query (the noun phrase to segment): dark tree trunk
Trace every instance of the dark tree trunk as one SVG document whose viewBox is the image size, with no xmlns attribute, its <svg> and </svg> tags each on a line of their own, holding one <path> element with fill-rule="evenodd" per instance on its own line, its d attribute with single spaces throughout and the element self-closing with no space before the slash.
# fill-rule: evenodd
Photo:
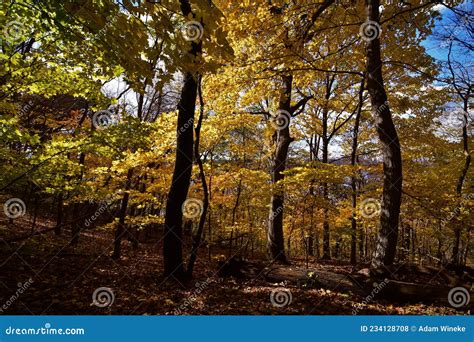
<svg viewBox="0 0 474 342">
<path fill-rule="evenodd" d="M 197 231 L 194 237 L 191 253 L 186 272 L 188 277 L 191 277 L 193 272 L 195 262 L 197 258 L 198 250 L 200 246 L 205 224 L 207 212 L 209 205 L 209 192 L 204 171 L 203 165 L 199 151 L 200 137 L 201 128 L 204 114 L 204 103 L 202 95 L 202 88 L 201 86 L 202 78 L 200 78 L 198 88 L 199 97 L 200 101 L 200 113 L 197 124 L 195 129 L 195 133 L 196 139 L 194 149 L 194 158 L 199 168 L 200 177 L 202 184 L 204 196 L 203 203 L 203 210 L 199 219 L 199 223 Z"/>
<path fill-rule="evenodd" d="M 404 261 L 408 260 L 409 256 L 411 239 L 411 226 L 408 224 L 405 226 L 403 239 L 404 243 L 404 254 L 403 261 Z"/>
<path fill-rule="evenodd" d="M 212 257 L 212 235 L 211 214 L 211 209 L 210 211 L 208 207 L 208 233 L 207 237 L 208 255 L 208 260 L 211 261 Z M 209 195 L 209 205 L 212 201 L 212 185 L 213 165 L 213 154 L 211 150 L 210 155 L 210 168 L 209 183 L 209 187 L 208 191 Z"/>
<path fill-rule="evenodd" d="M 365 259 L 365 242 L 364 244 L 365 239 L 365 235 L 364 228 L 362 227 L 360 228 L 359 237 L 359 260 L 362 261 Z"/>
<path fill-rule="evenodd" d="M 416 240 L 416 233 L 414 229 L 412 228 L 411 227 L 410 232 L 411 247 L 410 250 L 410 262 L 412 262 L 415 260 L 416 252 L 417 241 Z"/>
<path fill-rule="evenodd" d="M 328 74 L 326 77 L 326 86 L 325 101 L 324 106 L 322 112 L 322 163 L 328 164 L 329 145 L 330 139 L 328 131 L 329 107 L 329 100 L 331 95 L 332 89 L 332 85 L 334 84 L 335 76 L 334 74 L 331 78 Z M 331 259 L 330 240 L 329 210 L 328 208 L 329 196 L 328 183 L 324 182 L 322 185 L 323 189 L 323 196 L 326 203 L 325 207 L 323 211 L 323 255 L 322 259 L 327 260 Z"/>
<path fill-rule="evenodd" d="M 383 265 L 392 265 L 395 259 L 398 236 L 398 229 L 402 189 L 402 165 L 400 145 L 396 129 L 392 119 L 391 113 L 387 103 L 387 97 L 383 81 L 381 55 L 380 41 L 378 37 L 367 42 L 367 87 L 371 99 L 372 109 L 383 154 L 383 176 L 384 174 L 382 201 L 381 206 L 380 229 L 372 261 L 372 266 L 375 270 Z M 367 20 L 374 22 L 379 23 L 379 0 L 366 0 Z"/>
<path fill-rule="evenodd" d="M 80 218 L 80 212 L 82 208 L 82 203 L 75 203 L 73 206 L 73 219 L 72 217 L 73 222 L 71 232 L 71 238 L 70 245 L 75 246 L 78 244 L 81 230 L 81 227 L 83 223 L 83 219 Z M 82 167 L 85 163 L 85 153 L 81 153 L 79 157 L 79 165 Z M 82 170 L 80 175 L 79 180 L 82 181 L 83 175 Z"/>
<path fill-rule="evenodd" d="M 286 127 L 276 131 L 277 140 L 277 144 L 274 157 L 272 171 L 272 179 L 273 191 L 271 199 L 271 204 L 269 218 L 267 237 L 267 242 L 270 259 L 286 264 L 288 263 L 284 248 L 283 220 L 284 198 L 284 191 L 278 188 L 277 182 L 284 179 L 283 171 L 285 171 L 287 158 L 288 154 L 289 146 L 294 139 L 290 136 L 289 121 Z M 290 113 L 291 107 L 291 97 L 293 78 L 290 74 L 289 76 L 283 76 L 283 83 L 280 96 L 279 105 L 279 110 L 285 113 Z"/>
<path fill-rule="evenodd" d="M 465 246 L 464 251 L 462 258 L 462 265 L 464 265 L 465 266 L 467 262 L 469 253 L 470 252 L 471 236 L 471 229 L 469 228 L 467 232 L 467 237 Z"/>
<path fill-rule="evenodd" d="M 175 165 L 172 179 L 172 183 L 167 200 L 165 218 L 165 232 L 163 249 L 164 263 L 164 272 L 165 276 L 173 275 L 178 278 L 183 278 L 184 272 L 182 250 L 182 205 L 186 199 L 189 188 L 192 170 L 193 150 L 193 127 L 197 90 L 197 84 L 196 75 L 189 72 L 185 74 L 185 82 L 181 94 L 181 98 L 179 103 L 178 120 L 177 144 Z"/>
<path fill-rule="evenodd" d="M 81 225 L 83 220 L 79 218 L 82 205 L 82 203 L 74 203 L 72 209 L 72 217 L 71 238 L 70 245 L 73 246 L 77 246 L 81 229 Z"/>
<path fill-rule="evenodd" d="M 173 174 L 171 187 L 169 191 L 166 205 L 165 222 L 165 229 L 163 243 L 164 271 L 165 276 L 173 276 L 177 279 L 183 279 L 185 276 L 185 271 L 183 263 L 182 244 L 182 220 L 183 216 L 182 209 L 182 205 L 186 199 L 190 184 L 193 161 L 193 127 L 198 85 L 198 73 L 187 71 L 184 76 L 184 84 L 181 91 L 181 95 L 178 107 L 177 139 L 175 164 Z M 202 49 L 202 42 L 192 42 L 189 55 L 194 58 L 200 54 Z M 193 15 L 190 4 L 188 0 L 180 0 L 182 13 L 186 17 Z"/>
<path fill-rule="evenodd" d="M 437 250 L 436 257 L 439 259 L 438 264 L 442 264 L 444 260 L 443 255 L 442 246 L 443 248 L 443 243 L 441 229 L 441 223 L 438 224 L 437 235 Z"/>
<path fill-rule="evenodd" d="M 33 196 L 34 200 L 34 207 L 32 223 L 31 230 L 33 233 L 36 227 L 36 223 L 38 214 L 39 202 L 39 196 L 36 189 L 35 188 Z"/>
<path fill-rule="evenodd" d="M 336 259 L 339 259 L 341 255 L 342 242 L 342 238 L 340 236 L 336 241 L 334 251 L 334 255 Z"/>
<path fill-rule="evenodd" d="M 310 235 L 306 237 L 306 254 L 309 256 L 314 256 L 314 241 L 313 236 Z"/>
<path fill-rule="evenodd" d="M 57 217 L 55 229 L 54 231 L 56 235 L 60 235 L 61 233 L 61 228 L 63 224 L 64 218 L 64 208 L 63 193 L 59 193 L 57 197 Z"/>
<path fill-rule="evenodd" d="M 322 259 L 325 260 L 330 260 L 331 258 L 330 245 L 330 236 L 329 215 L 329 210 L 326 206 L 323 211 L 323 254 Z M 327 201 L 328 199 L 328 185 L 327 183 L 323 183 L 323 196 Z M 324 161 L 324 156 L 323 159 Z"/>
<path fill-rule="evenodd" d="M 468 144 L 469 140 L 467 131 L 468 127 L 468 116 L 469 102 L 470 92 L 468 91 L 467 95 L 463 97 L 464 102 L 463 107 L 463 125 L 462 129 L 463 145 L 463 151 L 465 158 L 464 165 L 458 180 L 456 188 L 456 192 L 458 196 L 460 201 L 459 206 L 463 205 L 462 204 L 462 191 L 463 185 L 469 169 L 471 162 L 471 157 Z M 461 262 L 461 258 L 462 252 L 460 247 L 461 239 L 461 227 L 456 227 L 454 231 L 455 239 L 453 247 L 452 256 L 452 263 L 458 266 Z"/>
<path fill-rule="evenodd" d="M 359 132 L 360 118 L 362 110 L 363 104 L 363 96 L 365 81 L 365 75 L 361 82 L 359 93 L 359 100 L 358 107 L 355 119 L 353 134 L 352 148 L 351 155 L 351 162 L 352 170 L 353 174 L 351 178 L 352 200 L 352 206 L 351 229 L 351 243 L 350 264 L 356 264 L 357 260 L 356 256 L 357 252 L 357 219 L 356 215 L 357 205 L 357 180 L 355 168 L 357 157 L 358 140 Z"/>
<path fill-rule="evenodd" d="M 229 248 L 229 257 L 232 257 L 233 241 L 234 230 L 234 226 L 236 221 L 236 215 L 240 200 L 241 193 L 242 189 L 242 178 L 240 178 L 239 181 L 237 188 L 237 193 L 235 203 L 232 212 L 232 225 L 230 237 Z"/>
<path fill-rule="evenodd" d="M 115 233 L 114 245 L 114 249 L 112 257 L 114 259 L 120 259 L 121 255 L 121 242 L 124 235 L 126 231 L 125 221 L 127 214 L 127 210 L 129 199 L 130 194 L 129 192 L 131 184 L 131 180 L 133 176 L 133 168 L 128 170 L 127 175 L 124 194 L 123 196 L 119 213 L 119 219 L 117 227 Z"/>
</svg>

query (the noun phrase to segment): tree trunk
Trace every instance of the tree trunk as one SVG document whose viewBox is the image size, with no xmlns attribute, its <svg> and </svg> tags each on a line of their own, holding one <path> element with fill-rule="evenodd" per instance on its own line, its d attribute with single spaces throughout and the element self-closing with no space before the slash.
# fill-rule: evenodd
<svg viewBox="0 0 474 342">
<path fill-rule="evenodd" d="M 184 81 L 178 106 L 177 138 L 175 163 L 172 180 L 172 184 L 168 194 L 165 217 L 165 227 L 163 243 L 164 273 L 166 277 L 173 276 L 177 279 L 183 279 L 185 276 L 185 271 L 183 263 L 182 244 L 182 220 L 183 216 L 182 209 L 182 205 L 186 199 L 190 184 L 193 161 L 193 127 L 198 85 L 198 81 L 199 73 L 189 71 L 184 74 Z M 190 4 L 188 0 L 180 0 L 182 14 L 186 17 L 193 15 Z M 202 42 L 192 42 L 189 54 L 194 58 L 200 54 L 202 49 Z"/>
<path fill-rule="evenodd" d="M 198 165 L 199 169 L 200 177 L 202 184 L 204 196 L 203 203 L 203 210 L 199 219 L 199 223 L 197 231 L 194 237 L 191 253 L 186 272 L 188 277 L 191 277 L 193 272 L 195 262 L 197 258 L 198 250 L 200 246 L 205 223 L 206 219 L 207 212 L 209 204 L 209 192 L 204 171 L 203 165 L 199 151 L 200 137 L 201 128 L 204 114 L 204 104 L 202 94 L 202 90 L 201 86 L 202 78 L 199 78 L 198 90 L 200 102 L 200 113 L 198 121 L 195 130 L 196 139 L 194 149 L 194 158 Z"/>
<path fill-rule="evenodd" d="M 364 244 L 365 238 L 365 234 L 364 229 L 362 226 L 360 230 L 359 241 L 359 259 L 360 261 L 364 261 L 365 257 L 365 242 Z"/>
<path fill-rule="evenodd" d="M 331 139 L 328 132 L 329 106 L 329 101 L 332 91 L 332 86 L 335 80 L 335 74 L 331 78 L 328 74 L 326 77 L 326 84 L 325 101 L 322 113 L 322 163 L 328 164 L 329 143 Z M 329 197 L 328 183 L 323 181 L 323 195 L 325 202 L 325 207 L 323 211 L 323 255 L 322 259 L 327 260 L 331 260 L 330 239 L 329 211 L 328 205 Z"/>
<path fill-rule="evenodd" d="M 314 240 L 312 235 L 310 235 L 306 237 L 306 250 L 307 248 L 306 254 L 309 256 L 314 256 Z"/>
<path fill-rule="evenodd" d="M 372 111 L 374 116 L 378 134 L 382 146 L 383 158 L 383 173 L 384 177 L 382 201 L 381 206 L 380 228 L 376 246 L 372 261 L 372 267 L 375 269 L 383 265 L 389 265 L 393 264 L 396 252 L 398 236 L 398 229 L 402 189 L 402 165 L 400 145 L 396 129 L 392 119 L 391 113 L 387 103 L 387 97 L 383 81 L 381 55 L 380 41 L 377 37 L 368 42 L 367 47 L 367 88 L 371 97 Z M 379 24 L 379 0 L 366 0 L 367 20 Z"/>
<path fill-rule="evenodd" d="M 119 221 L 115 232 L 114 249 L 112 257 L 114 259 L 120 259 L 121 253 L 121 241 L 126 231 L 125 222 L 126 217 L 129 198 L 130 194 L 129 191 L 131 183 L 131 180 L 133 176 L 133 168 L 128 170 L 127 175 L 124 194 L 123 196 L 119 213 Z"/>
<path fill-rule="evenodd" d="M 465 156 L 465 160 L 464 165 L 458 180 L 456 188 L 456 192 L 458 196 L 460 201 L 459 206 L 463 205 L 462 204 L 462 191 L 463 185 L 469 169 L 471 162 L 471 157 L 468 143 L 469 139 L 467 131 L 468 125 L 468 121 L 469 91 L 464 98 L 463 111 L 463 125 L 462 129 L 463 145 L 463 152 Z M 461 262 L 461 258 L 462 252 L 460 248 L 461 236 L 461 227 L 456 227 L 454 232 L 455 236 L 455 241 L 453 246 L 452 259 L 452 264 L 459 265 Z"/>
<path fill-rule="evenodd" d="M 212 235 L 211 214 L 211 209 L 210 211 L 208 207 L 208 234 L 207 238 L 208 254 L 208 260 L 211 261 L 212 257 Z M 213 165 L 213 154 L 211 150 L 210 155 L 210 168 L 209 183 L 209 187 L 208 191 L 209 195 L 209 206 L 212 201 L 212 185 Z"/>
<path fill-rule="evenodd" d="M 330 260 L 331 258 L 330 245 L 330 236 L 329 215 L 329 210 L 326 206 L 323 211 L 323 254 L 322 259 L 325 260 Z M 323 183 L 323 195 L 324 199 L 328 201 L 328 185 L 327 183 Z M 324 156 L 323 159 L 324 161 Z"/>
<path fill-rule="evenodd" d="M 287 265 L 288 261 L 284 249 L 283 220 L 284 198 L 284 191 L 276 188 L 278 187 L 277 182 L 284 179 L 283 173 L 286 167 L 286 162 L 288 154 L 289 146 L 294 139 L 290 137 L 289 122 L 287 126 L 281 129 L 276 131 L 277 141 L 272 170 L 272 179 L 273 193 L 272 193 L 267 236 L 267 243 L 270 259 Z M 279 110 L 285 113 L 290 113 L 292 85 L 293 77 L 290 75 L 283 77 L 283 85 L 281 91 L 279 105 Z"/>
<path fill-rule="evenodd" d="M 182 205 L 186 199 L 190 183 L 192 169 L 193 151 L 193 127 L 197 90 L 197 84 L 196 75 L 189 72 L 185 74 L 185 82 L 183 87 L 179 104 L 178 119 L 177 147 L 176 152 L 175 166 L 173 171 L 172 184 L 169 192 L 166 206 L 165 223 L 165 232 L 163 249 L 164 263 L 164 272 L 165 276 L 173 275 L 181 279 L 184 273 L 182 250 Z"/>
<path fill-rule="evenodd" d="M 357 252 L 357 219 L 356 215 L 357 205 L 357 181 L 355 167 L 357 159 L 358 138 L 359 132 L 360 118 L 362 110 L 363 104 L 363 96 L 365 81 L 365 75 L 362 79 L 360 88 L 359 93 L 359 102 L 356 116 L 354 125 L 352 147 L 351 158 L 351 162 L 352 170 L 353 174 L 351 178 L 352 200 L 352 206 L 351 229 L 351 243 L 350 264 L 356 264 L 357 260 L 356 256 Z"/>
<path fill-rule="evenodd" d="M 242 186 L 242 178 L 240 178 L 239 181 L 237 188 L 237 193 L 235 203 L 232 210 L 232 215 L 231 230 L 229 246 L 229 257 L 232 257 L 233 241 L 232 236 L 233 238 L 234 232 L 234 227 L 236 220 L 236 215 L 239 204 L 241 194 Z"/>
<path fill-rule="evenodd" d="M 404 247 L 404 256 L 403 261 L 407 261 L 409 257 L 409 254 L 411 246 L 410 247 L 411 239 L 410 240 L 411 232 L 411 227 L 408 223 L 405 228 L 404 237 L 403 235 Z"/>
<path fill-rule="evenodd" d="M 341 255 L 341 248 L 342 238 L 339 237 L 336 241 L 334 251 L 334 257 L 337 259 L 339 259 Z"/>
<path fill-rule="evenodd" d="M 31 229 L 32 233 L 35 231 L 37 218 L 38 214 L 39 202 L 39 196 L 37 192 L 37 190 L 34 190 L 35 193 L 33 194 L 34 202 L 34 208 L 32 222 Z"/>
<path fill-rule="evenodd" d="M 61 233 L 61 228 L 63 224 L 64 218 L 64 208 L 63 193 L 59 193 L 57 197 L 57 217 L 55 229 L 54 231 L 56 235 L 60 235 Z"/>
<path fill-rule="evenodd" d="M 82 203 L 75 203 L 73 206 L 73 223 L 71 231 L 71 238 L 70 245 L 75 246 L 78 244 L 81 230 L 81 227 L 83 223 L 83 219 L 79 219 L 80 215 L 80 212 L 82 208 Z M 82 167 L 85 163 L 85 153 L 80 153 L 79 160 L 79 165 Z M 82 181 L 83 175 L 83 174 L 82 170 L 78 181 Z"/>
</svg>

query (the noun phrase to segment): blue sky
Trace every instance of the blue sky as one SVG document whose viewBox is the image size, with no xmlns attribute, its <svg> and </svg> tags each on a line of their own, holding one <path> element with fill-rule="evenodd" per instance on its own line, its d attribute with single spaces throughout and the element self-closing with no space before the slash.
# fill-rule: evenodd
<svg viewBox="0 0 474 342">
<path fill-rule="evenodd" d="M 426 49 L 429 54 L 433 57 L 439 60 L 446 60 L 447 58 L 448 49 L 447 46 L 440 46 L 440 42 L 435 40 L 433 36 L 428 38 L 422 44 Z M 441 14 L 441 18 L 436 23 L 435 31 L 442 31 L 448 29 L 453 30 L 453 24 L 451 19 L 453 16 L 452 11 L 442 5 L 437 5 L 436 8 Z M 454 51 L 455 55 L 453 57 L 460 61 L 466 62 L 472 65 L 473 60 L 474 60 L 472 52 L 467 54 L 465 48 L 462 52 L 458 51 Z M 458 7 L 468 10 L 473 11 L 474 5 L 471 1 L 468 0 Z M 456 32 L 457 30 L 458 37 L 466 37 L 466 31 L 459 29 L 454 29 Z M 471 20 L 474 20 L 472 17 Z"/>
</svg>

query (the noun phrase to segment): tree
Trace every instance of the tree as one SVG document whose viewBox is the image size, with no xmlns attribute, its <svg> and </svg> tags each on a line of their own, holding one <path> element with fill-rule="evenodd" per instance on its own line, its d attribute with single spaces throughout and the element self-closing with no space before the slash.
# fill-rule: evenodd
<svg viewBox="0 0 474 342">
<path fill-rule="evenodd" d="M 367 89 L 370 95 L 372 110 L 376 123 L 378 136 L 383 149 L 383 190 L 381 207 L 380 228 L 374 255 L 372 261 L 372 268 L 378 268 L 384 265 L 390 265 L 394 262 L 398 238 L 398 228 L 402 191 L 402 165 L 400 144 L 395 126 L 393 122 L 387 100 L 382 71 L 382 66 L 380 40 L 378 36 L 381 32 L 377 32 L 373 39 L 369 40 L 367 44 Z M 372 30 L 380 30 L 380 15 L 379 10 L 380 2 L 376 0 L 366 0 L 367 24 L 372 26 Z"/>
<path fill-rule="evenodd" d="M 353 136 L 351 156 L 351 165 L 353 168 L 353 175 L 351 176 L 352 204 L 351 229 L 351 245 L 350 260 L 351 264 L 356 264 L 357 260 L 356 253 L 357 255 L 357 234 L 358 230 L 357 225 L 356 211 L 357 207 L 357 187 L 356 172 L 355 168 L 357 160 L 357 152 L 359 135 L 359 131 L 361 115 L 364 102 L 365 74 L 362 78 L 359 93 L 357 112 L 355 117 L 355 121 L 353 131 Z"/>
<path fill-rule="evenodd" d="M 216 23 L 211 21 L 217 21 L 221 12 L 215 8 L 212 2 L 207 2 L 201 10 L 200 17 L 202 18 L 200 22 L 194 21 L 186 23 L 193 35 L 187 38 L 191 43 L 185 58 L 189 61 L 184 66 L 184 81 L 178 106 L 176 156 L 172 182 L 167 199 L 165 219 L 165 232 L 163 244 L 164 268 L 164 275 L 182 279 L 186 276 L 183 264 L 182 247 L 182 212 L 189 188 L 193 163 L 193 131 L 194 117 L 198 88 L 198 81 L 201 76 L 200 66 L 203 48 L 203 40 L 211 40 L 211 36 L 218 31 Z M 184 18 L 199 18 L 193 11 L 189 0 L 180 0 L 180 7 Z M 221 37 L 216 37 L 217 43 L 221 45 L 217 52 L 212 52 L 215 56 L 226 44 Z M 202 13 L 207 13 L 206 17 Z M 213 47 L 209 43 L 209 48 Z"/>
</svg>

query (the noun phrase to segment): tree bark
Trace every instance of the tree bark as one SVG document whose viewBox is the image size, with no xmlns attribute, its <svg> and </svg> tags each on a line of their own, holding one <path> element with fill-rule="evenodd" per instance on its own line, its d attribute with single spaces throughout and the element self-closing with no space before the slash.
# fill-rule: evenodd
<svg viewBox="0 0 474 342">
<path fill-rule="evenodd" d="M 202 94 L 202 90 L 201 86 L 202 78 L 199 79 L 198 90 L 201 110 L 195 130 L 196 139 L 194 147 L 194 157 L 197 164 L 198 164 L 200 176 L 202 184 L 204 196 L 203 203 L 203 210 L 199 219 L 199 223 L 197 231 L 194 237 L 191 253 L 186 272 L 188 277 L 192 277 L 194 266 L 197 256 L 198 250 L 200 246 L 205 223 L 206 219 L 207 212 L 209 205 L 209 192 L 204 171 L 203 165 L 199 151 L 200 139 L 200 135 L 201 129 L 204 113 L 204 103 Z"/>
<path fill-rule="evenodd" d="M 74 203 L 73 208 L 73 220 L 74 220 L 71 231 L 71 238 L 70 245 L 75 246 L 78 244 L 81 230 L 81 227 L 83 223 L 83 219 L 78 219 L 79 216 L 80 218 L 80 212 L 83 206 L 81 202 L 79 203 Z M 85 163 L 85 153 L 81 152 L 79 158 L 79 164 L 82 168 L 83 167 Z M 79 177 L 79 181 L 82 181 L 83 177 L 83 173 L 81 170 L 81 173 Z"/>
<path fill-rule="evenodd" d="M 172 184 L 169 192 L 166 206 L 165 221 L 165 232 L 163 249 L 164 263 L 164 272 L 165 276 L 173 275 L 178 278 L 182 278 L 184 272 L 182 250 L 182 205 L 186 199 L 189 188 L 192 170 L 193 146 L 193 130 L 194 114 L 197 90 L 197 82 L 194 74 L 189 72 L 185 74 L 186 79 L 182 90 L 178 114 L 178 127 L 176 157 L 172 180 Z"/>
<path fill-rule="evenodd" d="M 54 231 L 56 235 L 60 235 L 61 233 L 61 228 L 63 224 L 64 218 L 64 207 L 63 194 L 62 192 L 58 194 L 57 199 L 57 216 L 56 225 Z"/>
<path fill-rule="evenodd" d="M 121 242 L 124 235 L 126 231 L 125 222 L 130 193 L 129 192 L 131 184 L 131 180 L 133 176 L 133 168 L 128 170 L 124 194 L 123 196 L 119 213 L 119 221 L 115 232 L 114 249 L 112 257 L 114 259 L 120 259 L 121 255 Z"/>
<path fill-rule="evenodd" d="M 372 260 L 372 268 L 376 269 L 384 265 L 389 265 L 393 264 L 396 252 L 398 236 L 398 229 L 402 189 L 402 165 L 400 144 L 395 126 L 393 122 L 390 110 L 387 104 L 387 97 L 383 81 L 381 55 L 380 41 L 378 36 L 368 42 L 366 51 L 367 61 L 367 88 L 369 92 L 378 135 L 382 147 L 383 159 L 383 190 L 381 208 L 380 227 L 375 250 Z M 379 11 L 380 0 L 366 0 L 367 20 L 380 24 Z"/>
<path fill-rule="evenodd" d="M 188 71 L 185 74 L 184 84 L 181 93 L 178 109 L 177 138 L 175 163 L 172 180 L 172 184 L 168 194 L 165 217 L 165 227 L 163 243 L 164 271 L 164 276 L 168 277 L 172 276 L 179 280 L 185 278 L 185 271 L 183 263 L 182 244 L 182 205 L 186 199 L 190 184 L 193 161 L 193 128 L 199 76 L 198 72 Z M 192 42 L 189 54 L 194 58 L 198 56 L 202 50 L 202 42 Z M 190 4 L 188 0 L 180 0 L 182 14 L 186 17 L 193 15 Z"/>
<path fill-rule="evenodd" d="M 362 77 L 359 93 L 359 100 L 358 107 L 355 119 L 353 134 L 352 148 L 351 155 L 351 162 L 352 170 L 353 174 L 351 178 L 352 200 L 352 206 L 351 229 L 351 243 L 350 264 L 356 264 L 357 260 L 356 256 L 357 252 L 357 220 L 356 216 L 357 204 L 357 179 L 355 169 L 357 158 L 358 138 L 359 134 L 360 118 L 362 110 L 364 100 L 363 95 L 365 83 L 365 74 L 363 78 Z"/>
<path fill-rule="evenodd" d="M 233 207 L 232 214 L 231 234 L 230 235 L 231 239 L 229 243 L 229 257 L 232 257 L 233 241 L 232 236 L 233 238 L 234 232 L 234 227 L 236 219 L 236 215 L 239 204 L 242 188 L 242 178 L 240 178 L 239 181 L 237 188 L 237 193 L 235 203 Z"/>
<path fill-rule="evenodd" d="M 208 260 L 211 261 L 212 257 L 212 236 L 211 213 L 211 209 L 210 211 L 208 207 L 208 233 L 207 237 L 208 255 Z M 209 198 L 209 207 L 212 200 L 212 187 L 213 165 L 213 154 L 211 150 L 210 155 L 210 165 L 209 184 L 208 188 Z"/>
<path fill-rule="evenodd" d="M 365 257 L 365 236 L 364 227 L 362 227 L 360 228 L 359 239 L 359 259 L 361 262 L 364 261 Z"/>
<path fill-rule="evenodd" d="M 328 159 L 330 137 L 328 131 L 329 107 L 329 101 L 332 91 L 332 87 L 334 83 L 335 79 L 335 73 L 331 78 L 328 74 L 326 77 L 326 86 L 325 101 L 324 106 L 322 112 L 322 163 L 327 164 L 329 160 Z M 329 210 L 327 204 L 329 201 L 329 193 L 328 184 L 329 183 L 325 182 L 322 184 L 323 188 L 323 195 L 326 205 L 323 211 L 323 255 L 322 259 L 327 260 L 331 260 L 330 239 Z"/>
<path fill-rule="evenodd" d="M 284 248 L 283 220 L 284 198 L 284 190 L 276 189 L 278 182 L 284 179 L 283 173 L 286 167 L 286 162 L 288 154 L 289 146 L 294 139 L 290 136 L 289 123 L 282 129 L 276 131 L 277 139 L 276 148 L 273 162 L 272 173 L 272 179 L 273 193 L 272 193 L 267 236 L 267 244 L 270 258 L 275 261 L 280 262 L 284 264 L 288 263 Z M 279 106 L 279 110 L 285 113 L 290 113 L 291 109 L 291 97 L 293 78 L 291 75 L 283 76 L 283 83 L 280 95 Z"/>
<path fill-rule="evenodd" d="M 469 89 L 467 93 L 463 98 L 463 125 L 462 129 L 463 145 L 463 151 L 465 158 L 464 165 L 458 180 L 456 188 L 456 192 L 458 196 L 460 201 L 459 206 L 463 205 L 462 204 L 462 191 L 463 185 L 469 169 L 471 162 L 471 157 L 468 144 L 469 140 L 467 131 L 468 127 L 468 110 L 470 94 Z M 461 262 L 461 258 L 462 252 L 460 248 L 461 236 L 462 231 L 460 227 L 456 227 L 454 232 L 455 236 L 455 241 L 453 246 L 452 257 L 452 263 L 458 266 Z"/>
</svg>

